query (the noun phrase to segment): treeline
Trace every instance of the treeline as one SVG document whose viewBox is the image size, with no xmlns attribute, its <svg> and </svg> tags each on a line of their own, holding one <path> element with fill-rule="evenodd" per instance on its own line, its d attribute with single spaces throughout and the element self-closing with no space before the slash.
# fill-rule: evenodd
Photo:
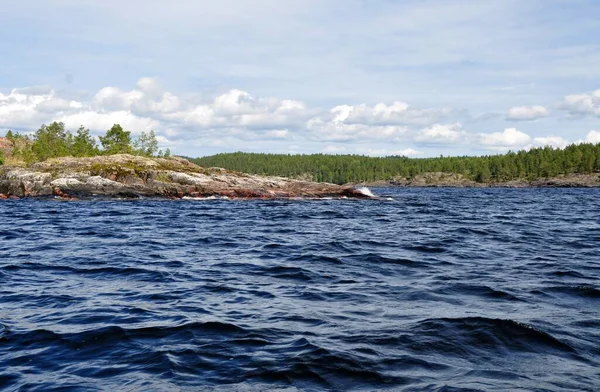
<svg viewBox="0 0 600 392">
<path fill-rule="evenodd" d="M 409 158 L 401 156 L 379 157 L 370 157 L 358 155 L 327 155 L 321 154 L 303 155 L 248 153 L 239 152 L 218 154 L 213 156 L 191 159 L 196 164 L 207 167 L 221 167 L 231 170 L 259 174 L 303 178 L 340 184 L 377 181 L 381 180 L 392 181 L 397 178 L 412 178 L 422 173 L 431 172 L 457 173 L 480 183 L 508 181 L 519 179 L 533 179 L 553 177 L 563 174 L 600 172 L 600 144 L 584 144 L 571 144 L 562 150 L 550 147 L 536 148 L 527 151 L 511 152 L 502 155 L 423 158 Z"/>
<path fill-rule="evenodd" d="M 43 125 L 32 135 L 20 134 L 9 130 L 5 136 L 10 144 L 11 156 L 14 160 L 22 161 L 28 164 L 52 158 L 67 156 L 84 157 L 125 153 L 151 157 L 155 156 L 164 157 L 170 156 L 169 148 L 163 153 L 158 147 L 158 142 L 154 131 L 142 132 L 137 138 L 133 139 L 130 132 L 125 130 L 118 124 L 113 125 L 103 136 L 99 136 L 100 146 L 89 130 L 82 125 L 74 134 L 67 130 L 63 122 L 54 122 L 48 125 Z M 0 165 L 7 159 L 3 159 L 0 149 Z"/>
</svg>

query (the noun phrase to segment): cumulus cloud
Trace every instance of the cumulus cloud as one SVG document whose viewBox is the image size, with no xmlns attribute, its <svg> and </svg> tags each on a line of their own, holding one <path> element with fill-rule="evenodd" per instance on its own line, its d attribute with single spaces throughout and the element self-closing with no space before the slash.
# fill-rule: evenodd
<svg viewBox="0 0 600 392">
<path fill-rule="evenodd" d="M 529 121 L 534 120 L 545 117 L 549 117 L 550 113 L 548 109 L 544 107 L 539 105 L 533 106 L 520 106 L 511 108 L 508 112 L 506 116 L 506 120 L 517 121 Z"/>
<path fill-rule="evenodd" d="M 593 130 L 588 133 L 585 141 L 588 143 L 590 143 L 595 144 L 600 143 L 600 131 L 595 131 Z"/>
<path fill-rule="evenodd" d="M 245 91 L 233 89 L 209 98 L 198 95 L 178 95 L 164 90 L 156 78 L 140 78 L 131 90 L 112 87 L 101 88 L 88 100 L 73 100 L 45 86 L 12 90 L 7 93 L 0 93 L 0 129 L 12 129 L 23 132 L 33 131 L 43 123 L 62 120 L 68 129 L 75 130 L 81 125 L 88 127 L 94 135 L 102 134 L 117 122 L 137 136 L 141 131 L 155 130 L 162 148 L 169 147 L 182 154 L 193 155 L 198 147 L 220 150 L 268 148 L 290 151 L 290 144 L 308 146 L 314 151 L 335 152 L 352 152 L 373 155 L 393 155 L 414 156 L 427 154 L 423 150 L 435 147 L 437 155 L 440 148 L 463 148 L 483 147 L 492 150 L 518 149 L 549 145 L 563 148 L 569 141 L 559 136 L 532 137 L 514 128 L 509 128 L 501 132 L 472 134 L 467 132 L 457 120 L 461 113 L 452 109 L 415 108 L 404 102 L 349 105 L 337 105 L 330 109 L 312 108 L 299 100 L 256 97 Z M 597 142 L 600 138 L 600 131 L 590 131 L 586 141 Z M 512 113 L 522 119 L 527 118 L 522 107 Z M 538 114 L 544 111 L 528 107 Z M 420 149 L 408 148 L 415 143 Z"/>
<path fill-rule="evenodd" d="M 155 98 L 160 97 L 163 92 L 162 87 L 158 79 L 150 77 L 142 77 L 137 81 L 136 85 L 137 89 L 144 93 L 147 97 Z"/>
<path fill-rule="evenodd" d="M 407 103 L 397 101 L 391 104 L 379 103 L 373 106 L 364 104 L 354 105 L 339 105 L 332 108 L 329 112 L 310 118 L 307 123 L 307 129 L 314 140 L 335 141 L 344 141 L 380 139 L 388 139 L 397 141 L 407 139 L 410 128 L 430 125 L 441 119 L 451 116 L 454 112 L 449 109 L 419 109 L 410 107 Z"/>
<path fill-rule="evenodd" d="M 455 124 L 435 124 L 432 126 L 421 130 L 414 138 L 415 141 L 425 143 L 456 143 L 461 141 L 465 138 L 466 134 L 462 129 L 461 124 L 457 123 Z"/>
<path fill-rule="evenodd" d="M 394 137 L 400 137 L 407 132 L 407 128 L 402 126 L 386 125 L 372 125 L 361 123 L 346 123 L 343 118 L 336 115 L 333 120 L 327 120 L 320 117 L 311 118 L 307 123 L 306 127 L 309 132 L 310 139 L 325 141 L 346 141 L 380 139 L 390 139 Z M 334 114 L 339 108 L 335 108 L 331 110 Z"/>
<path fill-rule="evenodd" d="M 63 122 L 68 129 L 76 129 L 81 125 L 83 125 L 91 130 L 94 130 L 96 134 L 102 133 L 115 124 L 119 124 L 125 129 L 130 131 L 134 135 L 153 129 L 159 129 L 161 125 L 159 121 L 150 118 L 137 116 L 128 111 L 123 110 L 108 112 L 101 112 L 90 110 L 83 110 L 54 116 L 44 122 L 57 121 Z"/>
<path fill-rule="evenodd" d="M 600 117 L 600 88 L 590 93 L 567 95 L 560 106 L 560 108 L 567 111 L 571 116 L 578 116 L 591 115 Z"/>
<path fill-rule="evenodd" d="M 486 134 L 479 134 L 479 142 L 484 146 L 493 149 L 520 148 L 524 147 L 531 141 L 531 137 L 525 133 L 520 131 L 515 128 L 508 128 L 503 131 Z"/>
<path fill-rule="evenodd" d="M 563 148 L 570 144 L 569 141 L 559 136 L 550 136 L 546 137 L 536 137 L 533 139 L 533 143 L 532 147 L 539 147 L 550 146 L 556 148 Z"/>
<path fill-rule="evenodd" d="M 563 148 L 570 144 L 569 141 L 559 136 L 532 137 L 525 133 L 514 128 L 508 128 L 503 131 L 486 134 L 479 134 L 477 139 L 480 144 L 486 148 L 491 150 L 504 151 L 511 149 L 516 150 L 522 149 L 526 150 L 537 147 L 543 147 L 548 146 L 556 148 Z"/>
<path fill-rule="evenodd" d="M 17 128 L 28 128 L 31 123 L 37 123 L 45 118 L 52 113 L 47 110 L 49 106 L 60 106 L 53 103 L 57 99 L 54 91 L 43 89 L 13 89 L 10 93 L 6 94 L 0 93 L 0 127 L 8 128 L 12 127 Z"/>
<path fill-rule="evenodd" d="M 379 103 L 373 106 L 369 106 L 365 104 L 356 105 L 352 106 L 348 105 L 343 105 L 335 107 L 330 111 L 334 117 L 332 121 L 342 122 L 349 124 L 360 124 L 392 126 L 406 126 L 410 125 L 425 126 L 438 122 L 452 115 L 453 111 L 449 109 L 419 109 L 410 107 L 407 103 L 398 101 L 388 105 L 384 103 Z"/>
<path fill-rule="evenodd" d="M 296 127 L 303 123 L 310 117 L 311 111 L 307 109 L 301 101 L 256 98 L 246 92 L 234 89 L 218 96 L 211 102 L 195 105 L 169 115 L 168 118 L 191 127 L 217 128 L 238 127 L 244 127 L 258 131 L 262 129 L 276 130 L 290 126 Z"/>
<path fill-rule="evenodd" d="M 411 148 L 396 150 L 390 149 L 367 149 L 363 151 L 366 155 L 373 156 L 405 156 L 405 157 L 422 155 L 424 153 Z"/>
<path fill-rule="evenodd" d="M 338 154 L 342 153 L 346 151 L 346 149 L 344 146 L 334 145 L 327 145 L 322 149 L 323 153 L 332 154 Z"/>
<path fill-rule="evenodd" d="M 288 136 L 289 132 L 287 129 L 283 129 L 285 130 L 273 130 L 269 131 L 264 135 L 271 138 L 282 139 Z"/>
</svg>

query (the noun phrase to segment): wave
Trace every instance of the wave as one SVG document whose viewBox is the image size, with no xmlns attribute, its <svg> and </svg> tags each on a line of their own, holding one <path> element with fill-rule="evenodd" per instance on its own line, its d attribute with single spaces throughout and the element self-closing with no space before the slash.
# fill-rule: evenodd
<svg viewBox="0 0 600 392">
<path fill-rule="evenodd" d="M 280 390 L 293 391 L 374 390 L 439 391 L 482 390 L 595 390 L 600 383 L 598 317 L 600 241 L 594 241 L 598 194 L 593 190 L 525 190 L 388 188 L 374 192 L 395 198 L 397 202 L 356 203 L 339 200 L 320 201 L 180 202 L 145 200 L 126 202 L 97 200 L 75 203 L 23 199 L 0 204 L 0 389 L 13 390 L 145 390 Z"/>
<path fill-rule="evenodd" d="M 497 355 L 509 355 L 514 352 L 528 352 L 544 354 L 552 353 L 557 355 L 572 354 L 576 353 L 575 348 L 544 331 L 529 324 L 509 319 L 496 319 L 481 317 L 465 317 L 461 318 L 451 318 L 429 319 L 422 321 L 412 328 L 416 336 L 427 336 L 428 347 L 416 345 L 421 350 L 444 352 L 454 355 L 466 352 L 473 360 L 477 360 L 482 352 L 486 352 L 488 356 L 493 353 Z"/>
<path fill-rule="evenodd" d="M 600 299 L 600 289 L 589 285 L 570 285 L 568 286 L 556 286 L 543 289 L 543 291 L 546 291 L 561 294 L 565 294 L 577 297 L 580 297 L 588 299 Z"/>
<path fill-rule="evenodd" d="M 362 194 L 369 197 L 376 197 L 368 187 L 357 187 L 356 190 Z"/>
</svg>

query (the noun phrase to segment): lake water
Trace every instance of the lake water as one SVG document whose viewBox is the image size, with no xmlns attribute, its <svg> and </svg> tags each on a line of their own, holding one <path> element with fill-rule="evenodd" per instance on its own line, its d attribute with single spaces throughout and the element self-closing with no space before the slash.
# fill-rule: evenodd
<svg viewBox="0 0 600 392">
<path fill-rule="evenodd" d="M 94 201 L 16 200 L 0 201 L 0 389 L 31 391 L 166 391 L 189 390 L 246 391 L 279 390 L 287 391 L 386 390 L 394 391 L 549 390 L 597 391 L 600 384 L 600 189 L 373 189 L 395 200 L 247 201 Z"/>
</svg>

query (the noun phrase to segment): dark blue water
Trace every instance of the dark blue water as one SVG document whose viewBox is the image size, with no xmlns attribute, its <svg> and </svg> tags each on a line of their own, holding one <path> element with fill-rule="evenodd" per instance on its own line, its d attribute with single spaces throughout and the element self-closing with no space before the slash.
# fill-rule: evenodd
<svg viewBox="0 0 600 392">
<path fill-rule="evenodd" d="M 530 189 L 376 189 L 375 193 L 392 195 L 396 201 L 92 201 L 14 200 L 0 202 L 0 390 L 49 391 L 305 390 L 422 390 L 439 391 L 472 390 L 599 390 L 600 381 L 600 190 Z"/>
</svg>

